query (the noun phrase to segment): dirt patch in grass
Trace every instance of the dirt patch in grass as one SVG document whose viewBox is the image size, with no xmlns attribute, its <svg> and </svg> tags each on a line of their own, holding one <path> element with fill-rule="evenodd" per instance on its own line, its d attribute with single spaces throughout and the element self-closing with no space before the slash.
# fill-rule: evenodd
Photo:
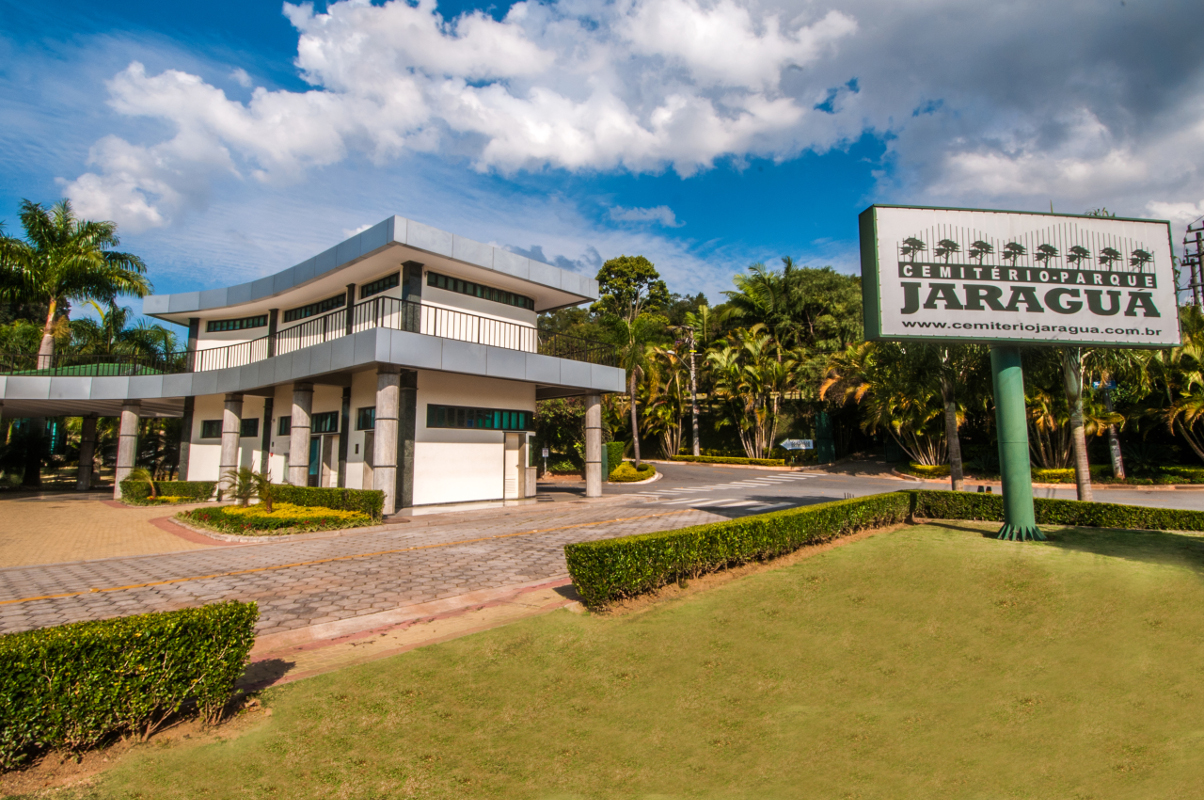
<svg viewBox="0 0 1204 800">
<path fill-rule="evenodd" d="M 36 798 L 61 796 L 64 789 L 86 791 L 98 776 L 119 764 L 129 756 L 148 750 L 170 748 L 187 748 L 233 740 L 262 724 L 272 715 L 272 711 L 252 696 L 241 700 L 219 724 L 206 726 L 199 718 L 189 717 L 159 729 L 145 743 L 136 736 L 127 736 L 107 746 L 77 754 L 65 751 L 51 751 L 26 768 L 6 773 L 0 773 L 0 798 Z"/>
</svg>

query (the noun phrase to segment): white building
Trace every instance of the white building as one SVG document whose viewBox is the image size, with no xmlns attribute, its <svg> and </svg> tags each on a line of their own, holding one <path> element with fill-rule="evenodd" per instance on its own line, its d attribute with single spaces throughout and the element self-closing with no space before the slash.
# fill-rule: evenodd
<svg viewBox="0 0 1204 800">
<path fill-rule="evenodd" d="M 188 351 L 154 363 L 60 356 L 55 363 L 0 376 L 0 398 L 5 416 L 123 416 L 118 479 L 133 467 L 138 416 L 182 416 L 185 421 L 180 460 L 181 480 L 216 480 L 232 467 L 250 466 L 297 485 L 383 489 L 386 510 L 520 498 L 535 495 L 534 470 L 527 469 L 536 399 L 587 396 L 587 494 L 600 494 L 600 394 L 625 390 L 625 376 L 606 345 L 538 331 L 536 314 L 597 299 L 597 282 L 584 276 L 394 216 L 307 261 L 258 281 L 219 289 L 145 298 L 144 313 L 189 327 Z"/>
</svg>

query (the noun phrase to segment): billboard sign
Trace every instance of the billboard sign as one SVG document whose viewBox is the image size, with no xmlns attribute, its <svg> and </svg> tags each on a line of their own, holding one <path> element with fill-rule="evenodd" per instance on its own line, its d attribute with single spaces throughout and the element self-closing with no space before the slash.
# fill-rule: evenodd
<svg viewBox="0 0 1204 800">
<path fill-rule="evenodd" d="M 888 206 L 874 205 L 859 216 L 866 338 L 872 340 L 924 340 L 1100 346 L 1157 347 L 1180 344 L 1169 222 L 1001 211 Z"/>
</svg>

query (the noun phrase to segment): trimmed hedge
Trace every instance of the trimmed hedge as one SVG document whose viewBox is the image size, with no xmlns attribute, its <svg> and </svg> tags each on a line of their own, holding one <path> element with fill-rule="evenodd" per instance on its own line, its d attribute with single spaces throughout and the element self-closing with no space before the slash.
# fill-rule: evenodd
<svg viewBox="0 0 1204 800">
<path fill-rule="evenodd" d="M 157 495 L 187 498 L 184 502 L 202 502 L 210 500 L 213 496 L 217 485 L 216 481 L 155 481 Z M 146 505 L 155 504 L 150 499 L 150 488 L 146 482 L 127 479 L 121 482 L 122 500 L 130 505 Z"/>
<path fill-rule="evenodd" d="M 609 473 L 613 473 L 623 462 L 623 456 L 626 446 L 624 442 L 613 441 L 603 445 L 607 451 L 607 462 Z"/>
<path fill-rule="evenodd" d="M 862 530 L 903 522 L 910 514 L 912 499 L 906 491 L 841 501 L 674 530 L 566 545 L 565 553 L 573 583 L 588 606 L 595 607 L 655 589 L 668 583 L 739 564 L 784 555 L 808 543 L 820 542 Z"/>
<path fill-rule="evenodd" d="M 253 506 L 245 509 L 237 506 L 219 506 L 202 508 L 179 512 L 177 518 L 223 533 L 251 536 L 276 533 L 285 534 L 347 529 L 372 525 L 374 520 L 367 515 L 359 512 L 301 505 L 295 508 L 312 509 L 313 514 L 278 514 L 254 513 L 261 506 Z M 277 505 L 288 508 L 288 504 L 276 501 Z"/>
<path fill-rule="evenodd" d="M 333 488 L 302 487 L 283 484 L 273 486 L 273 501 L 297 505 L 358 512 L 366 515 L 374 521 L 381 520 L 385 493 L 378 490 L 361 490 Z"/>
<path fill-rule="evenodd" d="M 634 462 L 627 461 L 622 463 L 612 471 L 608 477 L 609 482 L 636 482 L 649 479 L 656 474 L 655 466 L 649 463 L 644 462 L 638 471 L 634 466 Z"/>
<path fill-rule="evenodd" d="M 195 608 L 73 624 L 0 636 L 0 770 L 13 769 L 45 749 L 60 748 L 80 751 L 114 735 L 133 732 L 150 733 L 172 715 L 192 707 L 213 721 L 233 695 L 235 683 L 244 670 L 253 642 L 258 613 L 257 604 L 231 601 Z"/>
<path fill-rule="evenodd" d="M 1002 495 L 928 490 L 910 490 L 826 503 L 687 528 L 566 545 L 565 556 L 576 589 L 589 606 L 596 607 L 656 589 L 668 583 L 751 561 L 779 557 L 804 545 L 838 538 L 859 531 L 903 522 L 916 517 L 936 519 L 1003 521 Z M 1053 499 L 1035 499 L 1036 522 L 1040 524 L 1127 529 L 1204 531 L 1204 511 L 1165 509 Z"/>
<path fill-rule="evenodd" d="M 917 476 L 925 478 L 940 478 L 949 477 L 951 472 L 950 466 L 946 464 L 940 465 L 924 465 L 913 462 L 909 462 L 908 466 L 904 471 Z"/>
<path fill-rule="evenodd" d="M 1050 483 L 1075 483 L 1075 468 L 1054 468 L 1050 469 L 1035 467 L 1031 467 L 1032 481 Z M 1111 475 L 1111 467 L 1107 465 L 1091 465 L 1089 471 L 1092 479 L 1097 480 Z"/>
<path fill-rule="evenodd" d="M 705 463 L 768 466 L 785 466 L 785 459 L 757 459 L 730 457 L 708 456 L 674 455 L 669 459 L 673 461 Z"/>
</svg>

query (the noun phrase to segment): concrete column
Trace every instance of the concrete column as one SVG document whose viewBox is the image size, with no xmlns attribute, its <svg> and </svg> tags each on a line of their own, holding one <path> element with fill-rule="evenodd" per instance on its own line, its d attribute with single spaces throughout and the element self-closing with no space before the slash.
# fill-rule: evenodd
<svg viewBox="0 0 1204 800">
<path fill-rule="evenodd" d="M 586 398 L 585 433 L 585 465 L 586 497 L 600 497 L 602 493 L 602 473 L 601 396 L 597 394 L 588 394 Z"/>
<path fill-rule="evenodd" d="M 259 471 L 265 475 L 269 475 L 273 415 L 274 407 L 274 397 L 265 397 L 261 436 L 261 453 Z"/>
<path fill-rule="evenodd" d="M 193 434 L 195 403 L 195 397 L 187 395 L 184 399 L 184 408 L 181 423 L 178 453 L 178 480 L 187 481 L 189 472 L 191 441 Z"/>
<path fill-rule="evenodd" d="M 137 455 L 137 444 L 140 415 L 140 400 L 128 400 L 123 402 L 120 417 L 115 480 L 114 485 L 114 499 L 120 499 L 122 495 L 121 490 L 121 482 L 127 478 L 134 467 Z"/>
<path fill-rule="evenodd" d="M 237 470 L 239 466 L 239 449 L 241 433 L 241 420 L 243 408 L 243 393 L 226 393 L 224 405 L 220 456 L 219 481 L 225 480 L 228 472 L 232 470 Z"/>
<path fill-rule="evenodd" d="M 389 365 L 379 367 L 373 446 L 373 488 L 384 492 L 383 514 L 392 515 L 397 509 L 397 468 L 401 375 L 398 367 Z"/>
<path fill-rule="evenodd" d="M 77 491 L 86 491 L 90 490 L 92 483 L 96 439 L 97 415 L 91 414 L 82 418 L 80 447 L 79 452 L 79 464 L 77 476 Z"/>
<path fill-rule="evenodd" d="M 294 383 L 291 417 L 290 450 L 288 460 L 288 482 L 296 486 L 308 486 L 309 454 L 311 431 L 311 416 L 313 393 L 313 384 L 305 382 Z"/>
</svg>

